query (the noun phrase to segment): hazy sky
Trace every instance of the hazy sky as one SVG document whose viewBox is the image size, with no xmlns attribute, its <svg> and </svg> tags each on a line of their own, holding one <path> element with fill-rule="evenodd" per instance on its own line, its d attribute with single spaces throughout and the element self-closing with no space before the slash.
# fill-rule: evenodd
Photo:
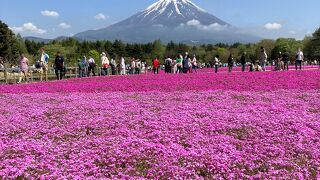
<svg viewBox="0 0 320 180">
<path fill-rule="evenodd" d="M 0 19 L 6 23 L 16 32 L 18 32 L 24 36 L 35 36 L 45 38 L 54 38 L 58 36 L 69 36 L 87 30 L 103 28 L 126 18 L 144 9 L 158 0 L 1 0 L 0 13 Z M 193 0 L 197 5 L 230 24 L 250 33 L 266 38 L 291 37 L 301 39 L 307 34 L 314 32 L 320 25 L 319 11 L 320 5 L 320 0 L 267 0 L 263 1 L 259 0 Z"/>
</svg>

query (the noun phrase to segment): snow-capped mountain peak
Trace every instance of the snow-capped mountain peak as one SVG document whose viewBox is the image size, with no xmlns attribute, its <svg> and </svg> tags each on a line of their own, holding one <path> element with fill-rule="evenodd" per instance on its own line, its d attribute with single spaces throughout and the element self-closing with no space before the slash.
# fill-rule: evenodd
<svg viewBox="0 0 320 180">
<path fill-rule="evenodd" d="M 195 8 L 195 9 L 199 11 L 206 12 L 205 10 L 199 7 L 195 4 L 189 0 L 161 0 L 151 5 L 145 10 L 144 10 L 142 15 L 145 17 L 153 13 L 153 12 L 157 12 L 158 15 L 160 15 L 164 13 L 168 8 L 169 10 L 168 17 L 170 17 L 174 14 L 185 16 L 181 13 L 180 9 L 181 7 L 184 8 L 187 6 L 191 6 Z"/>
<path fill-rule="evenodd" d="M 179 42 L 203 42 L 207 43 L 218 42 L 242 42 L 248 39 L 256 39 L 249 35 L 239 35 L 234 27 L 199 7 L 190 0 L 159 0 L 145 9 L 124 20 L 102 29 L 92 31 L 88 31 L 80 33 L 74 36 L 80 39 L 92 40 L 99 39 L 114 40 L 118 39 L 127 42 L 151 42 L 157 39 L 161 39 L 164 42 L 168 42 L 172 41 Z"/>
</svg>

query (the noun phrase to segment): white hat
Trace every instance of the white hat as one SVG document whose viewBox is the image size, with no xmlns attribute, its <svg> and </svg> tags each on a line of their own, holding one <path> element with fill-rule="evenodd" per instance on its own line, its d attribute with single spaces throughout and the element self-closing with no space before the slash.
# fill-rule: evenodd
<svg viewBox="0 0 320 180">
<path fill-rule="evenodd" d="M 105 52 L 102 52 L 102 55 L 106 56 Z"/>
</svg>

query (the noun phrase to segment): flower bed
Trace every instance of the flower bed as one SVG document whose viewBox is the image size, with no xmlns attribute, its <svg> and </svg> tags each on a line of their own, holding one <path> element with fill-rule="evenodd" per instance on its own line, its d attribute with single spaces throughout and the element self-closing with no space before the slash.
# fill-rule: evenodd
<svg viewBox="0 0 320 180">
<path fill-rule="evenodd" d="M 40 178 L 47 179 L 66 178 L 79 179 L 108 178 L 199 179 L 315 179 L 320 178 L 320 108 L 319 71 L 219 74 L 204 73 L 184 75 L 146 75 L 138 76 L 73 79 L 57 82 L 18 85 L 14 86 L 6 85 L 0 87 L 0 140 L 0 179 L 13 178 Z"/>
</svg>

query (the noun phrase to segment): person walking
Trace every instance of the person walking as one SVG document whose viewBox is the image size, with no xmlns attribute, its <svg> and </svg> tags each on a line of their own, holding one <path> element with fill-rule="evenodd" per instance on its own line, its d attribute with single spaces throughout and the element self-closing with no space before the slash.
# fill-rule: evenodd
<svg viewBox="0 0 320 180">
<path fill-rule="evenodd" d="M 121 69 L 120 74 L 122 75 L 126 75 L 126 66 L 124 57 L 121 57 L 121 63 L 120 67 Z"/>
<path fill-rule="evenodd" d="M 55 73 L 57 77 L 57 80 L 61 80 L 63 79 L 64 71 L 64 58 L 60 53 L 59 51 L 58 51 L 55 58 Z"/>
<path fill-rule="evenodd" d="M 298 69 L 298 65 L 300 70 L 302 69 L 302 62 L 304 59 L 304 55 L 300 48 L 299 48 L 296 54 L 296 62 L 295 65 L 297 71 Z"/>
<path fill-rule="evenodd" d="M 102 76 L 107 76 L 109 75 L 108 70 L 110 63 L 108 57 L 107 57 L 105 52 L 102 52 L 101 57 L 102 68 L 101 73 Z"/>
<path fill-rule="evenodd" d="M 23 78 L 26 82 L 30 81 L 28 79 L 28 72 L 29 60 L 23 55 L 25 54 L 21 54 L 20 59 L 20 77 L 18 83 L 19 85 L 22 81 Z"/>
<path fill-rule="evenodd" d="M 288 71 L 289 70 L 289 66 L 290 54 L 286 51 L 288 50 L 284 50 L 284 52 L 282 56 L 283 65 L 282 69 Z"/>
<path fill-rule="evenodd" d="M 153 68 L 154 74 L 159 74 L 159 68 L 160 64 L 158 59 L 156 57 L 153 61 Z"/>
<path fill-rule="evenodd" d="M 44 48 L 41 48 L 40 51 L 40 61 L 41 73 L 44 74 L 45 78 L 45 81 L 48 81 L 48 71 L 49 55 L 45 52 Z M 41 76 L 41 82 L 42 80 L 42 74 Z"/>
<path fill-rule="evenodd" d="M 265 48 L 261 46 L 260 51 L 259 58 L 259 62 L 262 69 L 262 71 L 266 71 L 266 64 L 268 56 L 267 55 Z"/>
<path fill-rule="evenodd" d="M 234 59 L 232 54 L 230 54 L 228 60 L 228 72 L 231 73 L 233 69 L 234 63 Z"/>
<path fill-rule="evenodd" d="M 93 76 L 96 76 L 95 71 L 96 63 L 95 65 L 95 60 L 90 56 L 89 55 L 88 66 L 88 72 L 87 76 L 89 77 L 92 72 Z"/>
<path fill-rule="evenodd" d="M 215 73 L 218 73 L 219 63 L 220 63 L 219 59 L 219 55 L 216 55 L 214 59 L 214 63 Z"/>
<path fill-rule="evenodd" d="M 176 59 L 177 68 L 176 73 L 176 74 L 181 73 L 182 73 L 182 64 L 183 58 L 181 54 L 180 53 Z"/>
<path fill-rule="evenodd" d="M 242 68 L 242 72 L 245 72 L 246 64 L 246 52 L 244 52 L 241 57 L 240 60 Z"/>
</svg>

